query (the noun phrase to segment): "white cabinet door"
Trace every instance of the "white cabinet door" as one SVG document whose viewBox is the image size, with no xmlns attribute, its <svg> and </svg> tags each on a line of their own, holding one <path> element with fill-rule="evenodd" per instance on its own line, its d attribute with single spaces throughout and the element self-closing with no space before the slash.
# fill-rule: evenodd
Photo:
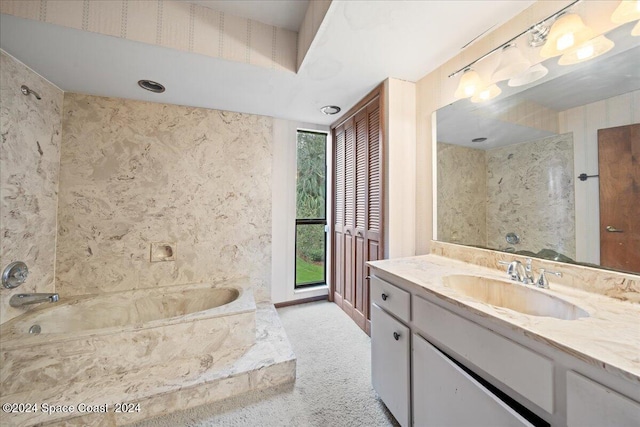
<svg viewBox="0 0 640 427">
<path fill-rule="evenodd" d="M 623 427 L 635 427 L 640 426 L 640 403 L 637 402 L 617 393 L 612 390 L 574 372 L 570 371 L 567 374 L 567 427 L 600 427 L 604 426 Z"/>
<path fill-rule="evenodd" d="M 460 362 L 470 361 L 485 372 L 539 406 L 550 414 L 553 413 L 553 402 L 554 390 L 553 379 L 554 365 L 552 360 L 537 353 L 435 304 L 419 297 L 413 297 L 414 310 L 413 317 L 416 326 L 437 342 L 441 343 L 461 357 Z"/>
<path fill-rule="evenodd" d="M 449 359 L 441 352 L 417 334 L 413 334 L 413 415 L 414 425 L 419 427 L 434 426 L 442 427 L 449 426 L 456 427 L 531 426 L 530 423 Z"/>
<path fill-rule="evenodd" d="M 410 329 L 389 315 L 376 305 L 372 303 L 371 310 L 372 384 L 374 388 L 382 400 L 401 426 L 406 427 L 410 425 L 410 389 L 409 384 L 410 370 L 409 366 L 410 336 Z"/>
</svg>

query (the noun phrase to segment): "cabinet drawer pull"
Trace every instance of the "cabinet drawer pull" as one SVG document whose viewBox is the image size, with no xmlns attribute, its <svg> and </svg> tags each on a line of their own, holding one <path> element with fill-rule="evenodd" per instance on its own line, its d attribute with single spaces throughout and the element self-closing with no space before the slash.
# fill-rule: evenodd
<svg viewBox="0 0 640 427">
<path fill-rule="evenodd" d="M 382 293 L 381 296 L 382 300 L 385 301 L 387 300 L 388 296 L 384 293 Z"/>
<path fill-rule="evenodd" d="M 396 332 L 395 333 L 394 331 L 393 336 L 396 341 L 398 341 L 400 337 L 400 333 Z"/>
</svg>

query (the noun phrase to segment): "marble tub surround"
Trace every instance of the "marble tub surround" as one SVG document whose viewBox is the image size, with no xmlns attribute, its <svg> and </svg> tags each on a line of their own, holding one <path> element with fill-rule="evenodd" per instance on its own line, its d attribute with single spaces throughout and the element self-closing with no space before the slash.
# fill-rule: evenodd
<svg viewBox="0 0 640 427">
<path fill-rule="evenodd" d="M 263 116 L 67 93 L 64 100 L 63 129 L 58 216 L 57 291 L 66 296 L 199 282 L 248 275 L 258 300 L 267 300 L 270 294 L 271 260 L 271 207 L 272 119 Z M 157 242 L 173 242 L 178 249 L 172 262 L 150 262 L 150 245 Z"/>
<path fill-rule="evenodd" d="M 30 273 L 26 282 L 16 289 L 0 288 L 0 324 L 24 312 L 27 308 L 14 308 L 9 306 L 9 299 L 15 293 L 54 292 L 55 245 L 56 241 L 56 215 L 58 200 L 58 179 L 61 138 L 61 118 L 64 92 L 3 51 L 0 51 L 0 179 L 0 270 L 13 261 L 25 261 Z M 21 85 L 26 85 L 42 97 L 38 100 L 32 95 L 26 96 L 21 93 Z"/>
<path fill-rule="evenodd" d="M 573 161 L 573 141 L 571 132 L 524 143 L 484 150 L 438 142 L 437 164 L 438 172 L 438 210 L 437 235 L 439 240 L 452 243 L 505 249 L 510 246 L 516 250 L 527 250 L 535 253 L 543 249 L 552 249 L 575 260 L 576 254 Z M 510 232 L 519 236 L 520 242 L 516 244 L 508 243 L 505 236 Z"/>
<path fill-rule="evenodd" d="M 487 246 L 487 186 L 486 151 L 446 143 L 438 142 L 437 147 L 438 213 L 437 232 L 440 239 L 449 242 L 483 246 Z"/>
<path fill-rule="evenodd" d="M 151 300 L 155 294 L 167 296 L 170 301 L 175 293 L 192 294 L 191 307 L 183 307 L 186 311 L 204 308 L 202 291 L 214 291 L 220 288 L 240 290 L 237 299 L 224 305 L 169 318 L 122 326 L 67 333 L 48 333 L 22 340 L 13 329 L 24 325 L 20 317 L 3 326 L 1 402 L 46 402 L 52 404 L 76 405 L 80 402 L 93 405 L 121 402 L 141 403 L 141 412 L 127 415 L 139 419 L 158 415 L 224 398 L 237 393 L 292 381 L 295 377 L 295 358 L 273 307 L 265 303 L 257 313 L 252 293 L 242 288 L 242 283 L 227 282 L 214 285 L 198 284 L 148 290 Z M 9 425 L 29 425 L 72 418 L 82 414 L 32 414 L 3 415 Z M 35 321 L 48 310 L 40 309 L 22 316 Z M 68 302 L 68 306 L 86 305 L 92 298 L 81 297 L 76 301 Z M 144 291 L 136 290 L 124 293 L 130 297 Z M 100 295 L 95 298 L 108 303 L 108 296 Z M 154 310 L 139 310 L 143 314 Z"/>
<path fill-rule="evenodd" d="M 537 277 L 540 268 L 563 273 L 561 277 L 550 276 L 553 283 L 558 283 L 568 287 L 599 294 L 622 301 L 627 301 L 640 304 L 640 275 L 619 272 L 540 259 L 533 258 L 533 267 Z M 496 251 L 476 248 L 436 241 L 432 241 L 431 248 L 432 254 L 454 259 L 479 266 L 500 270 L 504 270 L 504 266 L 499 265 L 497 261 L 508 261 L 519 260 L 524 263 L 527 257 Z"/>
<path fill-rule="evenodd" d="M 203 283 L 87 295 L 67 298 L 50 305 L 40 305 L 33 310 L 0 325 L 0 341 L 3 351 L 75 341 L 80 338 L 84 338 L 138 331 L 144 329 L 178 324 L 227 316 L 231 314 L 255 312 L 255 303 L 251 289 L 247 285 L 247 278 L 239 278 L 234 280 L 226 280 L 214 283 Z M 41 326 L 41 332 L 36 335 L 28 332 L 33 323 Z M 238 333 L 250 335 L 247 341 L 251 342 L 254 332 L 248 332 L 245 327 Z M 254 329 L 248 324 L 249 329 Z"/>
<path fill-rule="evenodd" d="M 551 278 L 551 289 L 544 290 L 535 288 L 532 292 L 542 292 L 565 300 L 587 311 L 590 316 L 574 320 L 564 320 L 548 317 L 532 316 L 480 302 L 465 296 L 443 284 L 443 277 L 462 274 L 506 280 L 505 272 L 431 254 L 415 257 L 370 262 L 376 276 L 417 289 L 447 303 L 463 309 L 495 325 L 498 329 L 502 328 L 574 357 L 596 368 L 601 369 L 629 381 L 632 387 L 640 387 L 640 329 L 637 322 L 640 317 L 640 305 L 561 285 Z"/>
<path fill-rule="evenodd" d="M 524 249 L 536 253 L 540 250 L 550 248 L 575 260 L 575 227 L 573 155 L 573 140 L 571 132 L 524 143 L 488 150 L 486 159 L 487 175 L 487 194 L 486 217 L 487 246 L 494 248 L 514 247 L 518 250 Z M 520 243 L 511 245 L 506 242 L 505 237 L 508 232 L 515 232 L 520 238 Z"/>
<path fill-rule="evenodd" d="M 31 425 L 40 423 L 48 425 L 93 425 L 108 426 L 123 425 L 220 400 L 252 390 L 258 390 L 295 381 L 296 359 L 273 305 L 266 303 L 258 303 L 256 313 L 256 328 L 254 344 L 231 364 L 220 370 L 203 370 L 199 360 L 187 361 L 172 365 L 173 369 L 167 371 L 165 375 L 149 378 L 149 374 L 142 369 L 129 378 L 133 383 L 148 384 L 144 387 L 122 384 L 121 375 L 114 375 L 97 378 L 91 378 L 83 383 L 76 382 L 65 387 L 58 385 L 46 392 L 52 401 L 59 400 L 60 395 L 72 396 L 83 395 L 90 391 L 91 401 L 105 403 L 106 395 L 113 402 L 122 402 L 140 403 L 140 412 L 96 414 L 83 415 L 77 413 L 65 416 L 45 417 L 38 415 L 29 418 L 23 414 L 10 420 L 20 425 Z M 18 398 L 25 399 L 33 398 L 34 394 L 25 394 L 11 396 L 14 400 Z"/>
</svg>

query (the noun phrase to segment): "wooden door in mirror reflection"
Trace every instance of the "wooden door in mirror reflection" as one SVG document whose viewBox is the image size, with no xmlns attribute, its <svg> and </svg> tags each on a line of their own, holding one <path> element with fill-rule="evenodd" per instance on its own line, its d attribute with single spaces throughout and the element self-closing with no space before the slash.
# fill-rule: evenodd
<svg viewBox="0 0 640 427">
<path fill-rule="evenodd" d="M 600 206 L 600 264 L 605 267 L 640 273 L 640 123 L 626 126 L 598 130 L 598 146 Z"/>
</svg>

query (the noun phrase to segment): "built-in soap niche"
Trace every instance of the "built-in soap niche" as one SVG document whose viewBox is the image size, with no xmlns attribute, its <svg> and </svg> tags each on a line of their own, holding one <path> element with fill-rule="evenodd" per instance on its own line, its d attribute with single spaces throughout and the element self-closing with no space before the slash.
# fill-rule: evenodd
<svg viewBox="0 0 640 427">
<path fill-rule="evenodd" d="M 158 242 L 150 244 L 150 262 L 176 261 L 176 249 L 177 247 L 175 242 Z"/>
</svg>

